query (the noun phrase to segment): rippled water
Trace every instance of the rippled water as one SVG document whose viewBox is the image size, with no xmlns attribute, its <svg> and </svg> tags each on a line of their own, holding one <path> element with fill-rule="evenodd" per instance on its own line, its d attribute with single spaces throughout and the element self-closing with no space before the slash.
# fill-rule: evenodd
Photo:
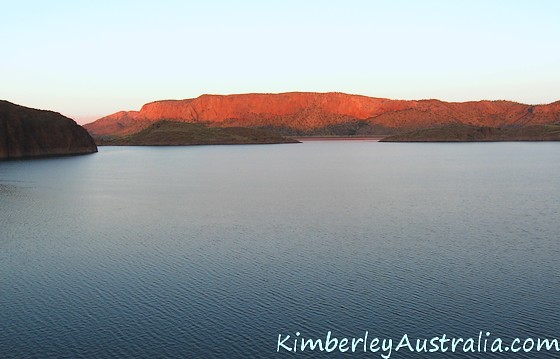
<svg viewBox="0 0 560 359">
<path fill-rule="evenodd" d="M 560 143 L 394 144 L 363 141 L 323 141 L 291 145 L 146 148 L 102 147 L 96 155 L 0 163 L 0 358 L 184 358 L 365 357 L 359 353 L 277 352 L 278 334 L 323 339 L 328 330 L 340 337 L 371 335 L 398 340 L 406 333 L 412 338 L 429 338 L 442 335 L 476 338 L 481 330 L 506 338 L 560 337 Z M 441 353 L 421 354 L 400 351 L 391 358 L 448 357 Z M 557 357 L 557 353 L 519 353 L 500 356 L 524 358 Z M 475 357 L 494 357 L 486 352 Z M 366 357 L 382 357 L 369 352 Z"/>
</svg>

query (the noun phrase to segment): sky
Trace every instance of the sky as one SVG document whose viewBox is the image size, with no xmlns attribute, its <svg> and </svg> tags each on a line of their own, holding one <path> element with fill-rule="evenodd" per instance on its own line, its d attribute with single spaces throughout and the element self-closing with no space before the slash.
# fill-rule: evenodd
<svg viewBox="0 0 560 359">
<path fill-rule="evenodd" d="M 422 99 L 435 98 L 447 101 L 494 100 L 503 99 L 532 104 L 548 103 L 560 100 L 560 1 L 440 0 L 407 1 L 403 0 L 340 0 L 180 1 L 164 0 L 60 1 L 0 0 L 3 15 L 0 24 L 0 99 L 31 107 L 57 111 L 83 124 L 121 110 L 138 110 L 145 103 L 157 100 L 193 98 L 202 94 L 269 93 L 297 91 L 340 92 L 395 99 Z"/>
</svg>

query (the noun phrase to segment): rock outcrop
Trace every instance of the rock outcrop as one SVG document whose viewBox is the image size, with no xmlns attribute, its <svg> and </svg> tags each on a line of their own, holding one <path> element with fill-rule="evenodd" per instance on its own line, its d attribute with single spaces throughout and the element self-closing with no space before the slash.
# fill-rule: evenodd
<svg viewBox="0 0 560 359">
<path fill-rule="evenodd" d="M 56 112 L 33 109 L 13 104 L 9 102 L 0 100 L 0 159 L 9 159 L 33 157 L 83 154 L 97 152 L 97 148 L 94 141 L 87 131 L 72 120 Z"/>
<path fill-rule="evenodd" d="M 84 126 L 93 136 L 114 135 L 126 135 L 138 132 L 156 121 L 163 120 L 197 123 L 221 127 L 244 127 L 266 129 L 278 134 L 291 135 L 379 135 L 398 134 L 420 129 L 456 124 L 493 127 L 519 127 L 560 122 L 560 101 L 547 105 L 529 105 L 507 101 L 483 101 L 454 103 L 435 100 L 423 100 L 415 101 L 393 100 L 340 93 L 304 93 L 295 92 L 276 94 L 204 95 L 194 99 L 157 101 L 144 105 L 140 111 L 119 112 L 100 119 Z"/>
</svg>

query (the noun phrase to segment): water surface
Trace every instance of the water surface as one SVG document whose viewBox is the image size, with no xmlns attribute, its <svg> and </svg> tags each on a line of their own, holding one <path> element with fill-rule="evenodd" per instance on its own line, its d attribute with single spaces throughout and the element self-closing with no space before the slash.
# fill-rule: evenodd
<svg viewBox="0 0 560 359">
<path fill-rule="evenodd" d="M 560 143 L 399 144 L 370 141 L 313 141 L 292 145 L 168 147 L 103 147 L 94 155 L 0 163 L 0 358 L 186 358 L 365 357 L 358 354 L 276 353 L 278 334 L 322 338 L 328 330 L 339 336 L 362 336 L 366 329 L 373 336 L 399 339 L 405 333 L 414 338 L 429 338 L 443 334 L 470 337 L 484 331 L 509 339 L 517 337 L 558 337 L 560 333 L 559 211 L 560 207 Z M 393 358 L 448 357 L 441 354 L 414 354 L 399 351 Z M 501 356 L 525 358 L 555 357 L 555 353 L 529 353 Z"/>
</svg>

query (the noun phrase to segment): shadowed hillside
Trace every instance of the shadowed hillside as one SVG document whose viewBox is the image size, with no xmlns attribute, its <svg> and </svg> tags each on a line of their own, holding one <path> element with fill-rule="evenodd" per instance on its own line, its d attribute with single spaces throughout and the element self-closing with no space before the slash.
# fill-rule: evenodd
<svg viewBox="0 0 560 359">
<path fill-rule="evenodd" d="M 451 125 L 442 127 L 425 129 L 415 131 L 406 134 L 391 136 L 385 138 L 380 141 L 385 142 L 453 142 L 516 141 L 560 141 L 560 124 L 552 125 L 536 125 L 514 128 L 503 128 L 481 127 L 462 125 Z"/>
<path fill-rule="evenodd" d="M 152 124 L 147 128 L 137 133 L 119 137 L 111 136 L 99 137 L 95 140 L 101 145 L 136 145 L 151 146 L 174 145 L 201 145 L 218 144 L 222 145 L 231 144 L 264 144 L 287 143 L 297 143 L 298 141 L 280 136 L 274 135 L 263 131 L 245 128 L 233 127 L 228 128 L 208 127 L 200 124 L 196 124 L 166 121 L 159 121 Z"/>
<path fill-rule="evenodd" d="M 44 156 L 81 154 L 97 152 L 97 148 L 93 140 L 86 130 L 70 119 L 52 111 L 39 110 L 16 105 L 6 101 L 0 101 L 0 159 L 7 159 Z"/>
</svg>

